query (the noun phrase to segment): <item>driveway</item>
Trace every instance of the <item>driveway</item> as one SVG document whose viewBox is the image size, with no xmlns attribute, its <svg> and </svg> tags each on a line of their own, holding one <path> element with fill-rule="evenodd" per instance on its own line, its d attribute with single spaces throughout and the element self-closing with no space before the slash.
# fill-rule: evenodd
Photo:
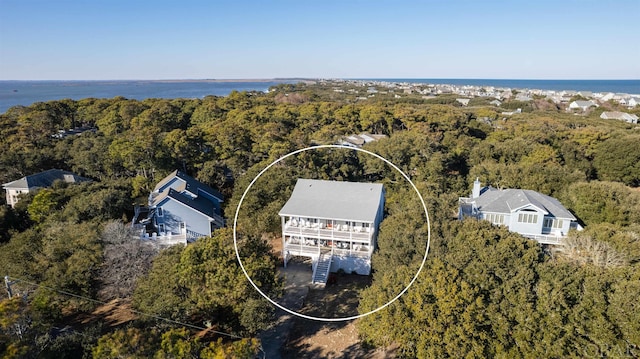
<svg viewBox="0 0 640 359">
<path fill-rule="evenodd" d="M 312 271 L 310 261 L 305 262 L 292 260 L 288 262 L 287 268 L 279 268 L 280 274 L 285 280 L 285 288 L 283 297 L 275 301 L 286 308 L 297 312 L 303 307 L 305 299 L 309 291 L 309 287 L 311 283 Z M 266 359 L 281 359 L 282 357 L 280 350 L 284 346 L 288 339 L 290 331 L 293 325 L 293 319 L 295 316 L 276 307 L 276 323 L 272 328 L 263 332 L 259 336 Z"/>
</svg>

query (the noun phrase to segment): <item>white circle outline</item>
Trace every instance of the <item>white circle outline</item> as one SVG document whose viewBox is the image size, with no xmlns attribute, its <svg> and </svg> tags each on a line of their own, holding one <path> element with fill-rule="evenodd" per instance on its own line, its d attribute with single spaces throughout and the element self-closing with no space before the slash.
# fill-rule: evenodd
<svg viewBox="0 0 640 359">
<path fill-rule="evenodd" d="M 415 185 L 405 173 L 389 160 L 373 152 L 359 148 L 351 147 L 340 145 L 319 145 L 308 147 L 291 152 L 281 157 L 270 164 L 261 171 L 251 182 L 244 192 L 240 200 L 234 217 L 233 232 L 234 246 L 237 259 L 244 274 L 251 284 L 264 298 L 277 307 L 293 315 L 306 319 L 327 322 L 337 322 L 358 319 L 377 312 L 385 308 L 390 305 L 402 296 L 413 284 L 417 279 L 421 272 L 425 264 L 429 250 L 431 233 L 429 215 L 423 198 Z M 424 257 L 418 270 L 409 284 L 394 298 L 385 304 L 375 309 L 365 313 L 349 317 L 333 318 L 322 318 L 310 316 L 293 311 L 281 305 L 273 300 L 259 289 L 256 284 L 252 281 L 245 268 L 240 257 L 237 244 L 237 220 L 241 206 L 246 195 L 258 178 L 274 165 L 283 160 L 293 155 L 310 150 L 322 149 L 320 148 L 333 148 L 354 150 L 366 153 L 382 160 L 401 174 L 411 185 L 419 197 L 425 212 L 427 223 L 427 244 Z"/>
</svg>

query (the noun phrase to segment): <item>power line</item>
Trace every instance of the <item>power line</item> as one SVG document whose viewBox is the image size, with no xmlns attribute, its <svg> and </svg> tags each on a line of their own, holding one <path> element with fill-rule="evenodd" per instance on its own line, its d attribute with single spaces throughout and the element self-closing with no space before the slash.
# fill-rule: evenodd
<svg viewBox="0 0 640 359">
<path fill-rule="evenodd" d="M 208 328 L 186 323 L 163 317 L 142 312 L 134 309 L 130 309 L 130 312 L 143 316 L 191 328 L 199 330 L 206 330 L 213 333 L 230 337 L 236 339 L 249 339 L 234 334 L 213 330 Z M 24 283 L 47 289 L 61 294 L 85 300 L 104 305 L 108 305 L 109 303 L 98 300 L 80 295 L 50 287 L 23 279 L 6 275 L 5 280 L 6 284 L 10 277 L 13 281 L 10 283 L 14 285 L 17 281 Z"/>
</svg>

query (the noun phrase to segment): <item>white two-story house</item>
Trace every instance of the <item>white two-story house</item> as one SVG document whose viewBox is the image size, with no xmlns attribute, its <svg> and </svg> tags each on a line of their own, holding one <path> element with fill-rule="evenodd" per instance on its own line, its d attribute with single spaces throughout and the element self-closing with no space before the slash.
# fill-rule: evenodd
<svg viewBox="0 0 640 359">
<path fill-rule="evenodd" d="M 290 198 L 279 212 L 282 224 L 283 257 L 285 266 L 292 255 L 312 258 L 313 282 L 322 285 L 326 284 L 329 272 L 335 272 L 341 269 L 348 273 L 367 275 L 371 274 L 371 257 L 376 246 L 378 226 L 383 219 L 385 192 L 382 184 L 302 179 L 298 179 Z"/>
<path fill-rule="evenodd" d="M 532 190 L 512 189 L 499 190 L 490 186 L 482 187 L 480 182 L 477 178 L 473 187 L 471 198 L 459 198 L 459 220 L 467 216 L 490 221 L 494 224 L 507 226 L 510 231 L 515 232 L 544 244 L 561 245 L 561 239 L 573 228 L 578 230 L 582 229 L 576 218 L 556 199 Z"/>
</svg>

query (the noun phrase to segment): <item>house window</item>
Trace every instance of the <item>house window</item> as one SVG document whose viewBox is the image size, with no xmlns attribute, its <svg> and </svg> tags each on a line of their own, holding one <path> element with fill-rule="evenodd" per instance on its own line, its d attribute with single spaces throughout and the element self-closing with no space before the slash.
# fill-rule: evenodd
<svg viewBox="0 0 640 359">
<path fill-rule="evenodd" d="M 561 229 L 563 226 L 563 220 L 561 219 L 545 218 L 543 227 L 548 228 Z"/>
<path fill-rule="evenodd" d="M 162 207 L 158 207 L 157 209 L 157 213 L 158 217 L 162 217 L 163 215 L 163 209 Z"/>
<path fill-rule="evenodd" d="M 538 215 L 534 213 L 519 213 L 518 218 L 518 222 L 523 223 L 537 223 L 537 217 Z"/>
<path fill-rule="evenodd" d="M 165 225 L 163 224 L 159 224 L 158 227 L 159 227 L 159 231 L 160 233 L 164 233 L 165 231 Z"/>
<path fill-rule="evenodd" d="M 485 213 L 487 214 L 483 214 L 483 219 L 487 220 L 493 223 L 494 224 L 503 224 L 504 222 L 504 216 L 503 214 Z"/>
</svg>

